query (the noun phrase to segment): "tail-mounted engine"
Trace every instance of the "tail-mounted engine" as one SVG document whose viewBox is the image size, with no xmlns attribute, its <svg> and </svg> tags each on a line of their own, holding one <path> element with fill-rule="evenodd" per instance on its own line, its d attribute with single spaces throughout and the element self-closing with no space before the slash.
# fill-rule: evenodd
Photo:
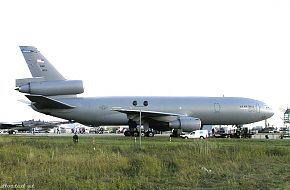
<svg viewBox="0 0 290 190">
<path fill-rule="evenodd" d="M 71 95 L 80 94 L 84 92 L 83 83 L 81 80 L 63 80 L 47 81 L 46 82 L 44 78 L 30 78 L 26 79 L 17 79 L 16 82 L 16 88 L 19 92 L 37 95 L 51 96 L 62 95 Z"/>
</svg>

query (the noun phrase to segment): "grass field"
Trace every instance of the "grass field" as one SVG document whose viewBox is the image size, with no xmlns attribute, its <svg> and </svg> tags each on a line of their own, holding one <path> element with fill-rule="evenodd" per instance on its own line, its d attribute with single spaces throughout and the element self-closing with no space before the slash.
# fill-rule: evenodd
<svg viewBox="0 0 290 190">
<path fill-rule="evenodd" d="M 80 137 L 79 143 L 74 144 L 71 137 L 32 137 L 10 136 L 0 136 L 0 188 L 10 188 L 14 185 L 18 185 L 18 188 L 51 189 L 290 189 L 290 140 L 251 140 L 229 139 L 190 140 L 174 139 L 170 143 L 168 138 L 161 137 L 151 138 L 144 138 L 140 150 L 139 142 L 135 143 L 134 138 L 116 137 L 104 137 L 100 136 L 92 137 Z"/>
</svg>

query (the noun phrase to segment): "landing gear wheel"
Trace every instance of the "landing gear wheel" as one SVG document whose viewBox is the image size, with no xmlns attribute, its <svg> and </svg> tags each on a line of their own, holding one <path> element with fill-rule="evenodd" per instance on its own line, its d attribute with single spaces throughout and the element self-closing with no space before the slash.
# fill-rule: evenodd
<svg viewBox="0 0 290 190">
<path fill-rule="evenodd" d="M 136 137 L 140 136 L 139 135 L 139 132 L 135 131 L 134 133 L 133 131 L 133 136 Z"/>
<path fill-rule="evenodd" d="M 147 133 L 146 131 L 146 136 L 149 137 L 154 137 L 154 133 L 152 131 L 148 131 Z"/>
</svg>

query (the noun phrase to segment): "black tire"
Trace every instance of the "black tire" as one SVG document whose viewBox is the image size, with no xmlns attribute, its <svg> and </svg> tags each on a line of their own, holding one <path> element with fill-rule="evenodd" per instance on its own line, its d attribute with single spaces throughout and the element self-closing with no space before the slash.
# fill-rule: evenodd
<svg viewBox="0 0 290 190">
<path fill-rule="evenodd" d="M 187 135 L 185 138 L 186 139 L 188 139 Z"/>
<path fill-rule="evenodd" d="M 150 137 L 154 137 L 154 133 L 152 131 L 148 131 L 150 132 L 147 132 L 147 136 Z"/>
<path fill-rule="evenodd" d="M 139 136 L 139 132 L 137 131 L 135 131 L 134 133 L 133 131 L 133 135 L 134 137 L 138 137 Z"/>
<path fill-rule="evenodd" d="M 283 135 L 282 136 L 281 134 L 280 139 L 283 139 Z"/>
<path fill-rule="evenodd" d="M 125 131 L 124 134 L 126 136 L 131 136 L 131 132 L 129 131 Z"/>
<path fill-rule="evenodd" d="M 16 134 L 17 133 L 13 130 L 9 130 L 8 133 L 10 135 Z"/>
<path fill-rule="evenodd" d="M 202 136 L 199 138 L 202 140 L 206 139 Z"/>
</svg>

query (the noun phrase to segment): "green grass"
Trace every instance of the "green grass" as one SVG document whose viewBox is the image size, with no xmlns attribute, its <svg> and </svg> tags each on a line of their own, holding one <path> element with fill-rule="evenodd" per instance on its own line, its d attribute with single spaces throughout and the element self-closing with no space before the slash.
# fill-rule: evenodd
<svg viewBox="0 0 290 190">
<path fill-rule="evenodd" d="M 141 150 L 139 146 L 139 141 L 135 142 L 133 138 L 117 137 L 84 137 L 80 136 L 79 143 L 74 144 L 71 137 L 31 137 L 9 136 L 0 136 L 0 188 L 2 184 L 34 185 L 35 189 L 290 189 L 290 140 L 251 140 L 229 139 L 213 139 L 202 141 L 194 140 L 173 139 L 171 143 L 168 138 L 143 138 Z"/>
</svg>

